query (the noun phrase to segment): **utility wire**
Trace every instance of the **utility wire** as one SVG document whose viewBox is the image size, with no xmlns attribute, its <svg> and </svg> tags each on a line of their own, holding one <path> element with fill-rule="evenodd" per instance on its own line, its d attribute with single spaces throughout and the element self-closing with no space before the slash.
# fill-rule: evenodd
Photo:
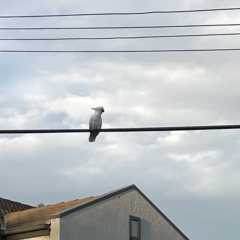
<svg viewBox="0 0 240 240">
<path fill-rule="evenodd" d="M 21 30 L 27 31 L 34 30 L 102 30 L 121 29 L 149 29 L 168 28 L 189 28 L 208 27 L 235 27 L 240 26 L 240 23 L 229 23 L 225 24 L 201 24 L 181 25 L 167 25 L 139 26 L 113 26 L 85 27 L 0 27 L 0 31 L 7 30 L 13 31 L 18 30 L 16 31 Z"/>
<path fill-rule="evenodd" d="M 167 14 L 186 13 L 190 13 L 207 12 L 226 11 L 231 11 L 240 10 L 240 8 L 238 7 L 234 7 L 230 8 L 219 8 L 203 9 L 183 10 L 174 10 L 158 11 L 154 11 L 134 12 L 119 12 L 95 13 L 86 13 L 66 14 L 54 14 L 34 15 L 4 15 L 0 16 L 0 18 L 40 18 L 59 17 L 75 17 L 94 16 L 112 16 L 131 15 L 140 15 L 159 14 Z"/>
<path fill-rule="evenodd" d="M 160 49 L 154 50 L 0 50 L 0 53 L 161 53 L 180 52 L 219 52 L 236 51 L 240 51 L 240 48 L 210 48 L 208 49 L 164 49 L 158 50 Z"/>
<path fill-rule="evenodd" d="M 79 40 L 120 40 L 139 39 L 145 39 L 164 38 L 173 38 L 192 37 L 205 37 L 224 36 L 236 36 L 240 35 L 240 32 L 237 32 L 233 33 L 219 33 L 199 34 L 188 34 L 168 35 L 158 35 L 138 36 L 126 36 L 106 37 L 72 37 L 52 38 L 0 38 L 0 41 L 60 41 Z"/>
<path fill-rule="evenodd" d="M 170 127 L 155 127 L 135 128 L 112 128 L 95 130 L 83 129 L 45 129 L 15 130 L 0 130 L 0 134 L 31 134 L 50 133 L 74 133 L 93 132 L 97 131 L 102 132 L 148 132 L 169 131 L 189 131 L 216 130 L 223 130 L 236 129 L 240 129 L 240 125 L 213 125 L 209 126 L 190 126 Z"/>
</svg>

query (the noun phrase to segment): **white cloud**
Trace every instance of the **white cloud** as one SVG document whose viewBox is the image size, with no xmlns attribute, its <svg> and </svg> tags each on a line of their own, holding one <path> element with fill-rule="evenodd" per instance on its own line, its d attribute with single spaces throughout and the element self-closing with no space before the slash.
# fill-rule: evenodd
<svg viewBox="0 0 240 240">
<path fill-rule="evenodd" d="M 90 108 L 94 106 L 95 104 L 94 100 L 90 97 L 89 96 L 83 97 L 78 96 L 74 95 L 67 95 L 63 97 L 53 99 L 43 95 L 26 95 L 25 99 L 31 107 L 36 109 L 37 107 L 40 112 L 40 110 L 45 113 L 45 115 L 52 113 L 65 113 L 71 118 L 76 119 L 80 119 L 89 116 L 90 110 Z"/>
<path fill-rule="evenodd" d="M 221 153 L 218 151 L 209 151 L 205 152 L 193 154 L 169 154 L 166 156 L 174 160 L 179 161 L 185 161 L 190 163 L 193 162 L 197 162 L 202 161 L 206 159 L 210 160 L 213 159 L 218 159 L 220 157 Z"/>
</svg>

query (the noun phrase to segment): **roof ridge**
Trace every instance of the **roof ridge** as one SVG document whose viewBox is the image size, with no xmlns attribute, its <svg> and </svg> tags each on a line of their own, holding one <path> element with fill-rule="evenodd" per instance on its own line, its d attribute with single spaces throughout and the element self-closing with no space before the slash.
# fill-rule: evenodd
<svg viewBox="0 0 240 240">
<path fill-rule="evenodd" d="M 36 208 L 41 208 L 57 205 L 64 204 L 76 201 L 80 201 L 85 199 L 94 198 L 94 196 L 90 196 L 88 197 L 78 198 L 76 199 L 63 201 L 55 203 L 49 204 L 42 206 Z M 27 210 L 29 210 L 28 208 Z"/>
</svg>

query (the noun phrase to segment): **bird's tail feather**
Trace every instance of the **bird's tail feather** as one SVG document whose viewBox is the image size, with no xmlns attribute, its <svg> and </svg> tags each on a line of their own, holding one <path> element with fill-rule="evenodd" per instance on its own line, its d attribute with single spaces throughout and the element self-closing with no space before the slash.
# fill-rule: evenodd
<svg viewBox="0 0 240 240">
<path fill-rule="evenodd" d="M 89 142 L 95 142 L 96 137 L 95 136 L 91 136 L 90 134 L 89 138 Z"/>
<path fill-rule="evenodd" d="M 97 136 L 99 133 L 100 132 L 91 132 L 89 138 L 89 142 L 95 142 L 95 140 Z"/>
</svg>

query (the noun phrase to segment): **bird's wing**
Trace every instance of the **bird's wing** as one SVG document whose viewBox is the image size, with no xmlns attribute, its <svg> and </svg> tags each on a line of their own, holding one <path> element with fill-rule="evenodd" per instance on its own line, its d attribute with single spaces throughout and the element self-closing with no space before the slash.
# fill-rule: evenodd
<svg viewBox="0 0 240 240">
<path fill-rule="evenodd" d="M 92 129 L 101 129 L 102 123 L 102 121 L 101 116 L 100 116 L 93 114 L 90 119 L 89 123 L 89 127 L 90 131 Z"/>
<path fill-rule="evenodd" d="M 89 128 L 90 130 L 93 129 L 93 115 L 92 115 L 89 121 Z"/>
<path fill-rule="evenodd" d="M 90 119 L 89 124 L 89 129 L 92 130 L 101 129 L 102 123 L 102 121 L 101 116 L 94 114 L 93 114 Z M 90 142 L 94 142 L 96 138 L 99 133 L 99 131 L 93 131 L 95 132 L 90 132 L 89 141 Z"/>
</svg>

